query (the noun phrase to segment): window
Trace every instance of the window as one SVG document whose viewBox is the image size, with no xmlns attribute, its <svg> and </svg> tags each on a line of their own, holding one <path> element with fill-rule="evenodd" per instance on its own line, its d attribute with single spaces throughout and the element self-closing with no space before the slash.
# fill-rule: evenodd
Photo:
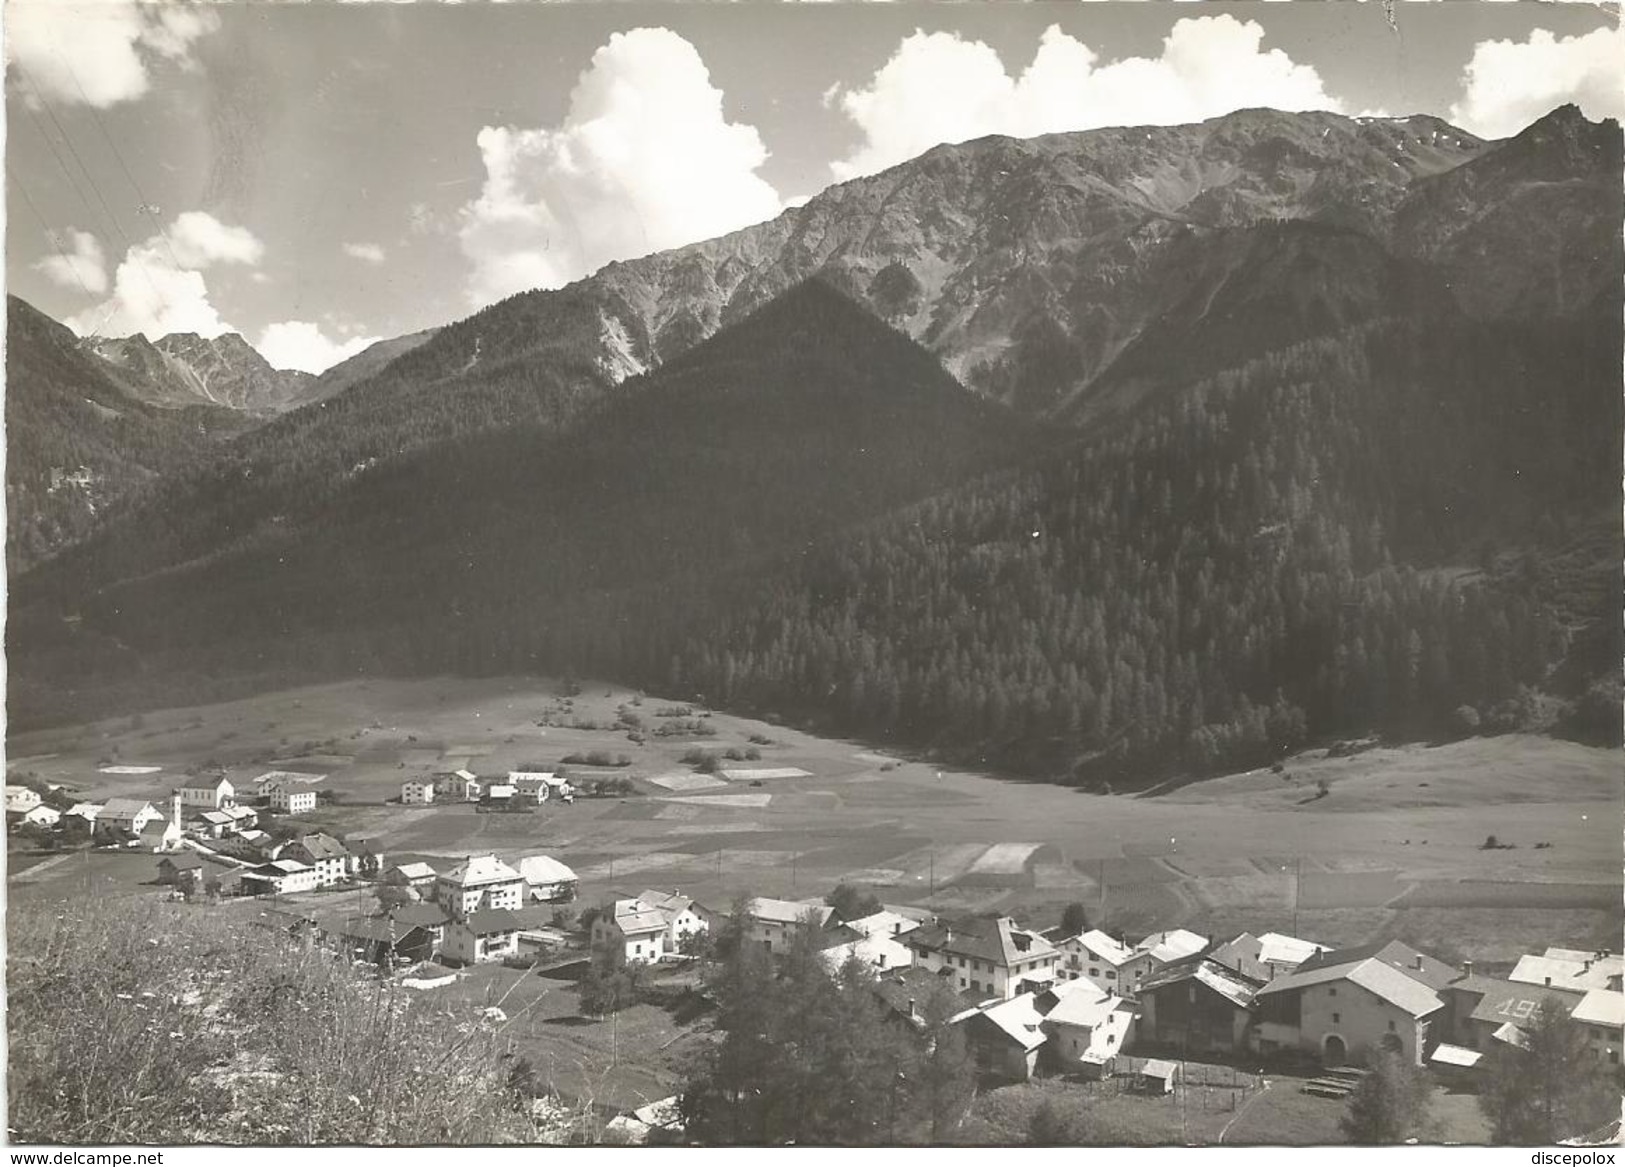
<svg viewBox="0 0 1625 1167">
<path fill-rule="evenodd" d="M 1332 1012 L 1332 1021 L 1335 1025 L 1340 1023 L 1340 1013 L 1336 1012 Z"/>
<path fill-rule="evenodd" d="M 1093 966 L 1088 969 L 1090 977 L 1094 977 L 1099 975 L 1098 966 Z"/>
<path fill-rule="evenodd" d="M 1109 969 L 1106 974 L 1106 980 L 1111 981 L 1116 980 L 1117 975 L 1115 971 Z"/>
<path fill-rule="evenodd" d="M 979 981 L 973 978 L 970 982 L 971 989 L 974 991 L 981 992 L 981 985 Z"/>
<path fill-rule="evenodd" d="M 1387 1027 L 1389 1032 L 1394 1032 L 1396 1029 L 1396 1023 L 1392 1020 L 1387 1021 Z"/>
<path fill-rule="evenodd" d="M 1330 987 L 1328 993 L 1330 997 L 1336 997 L 1337 993 L 1335 986 Z"/>
</svg>

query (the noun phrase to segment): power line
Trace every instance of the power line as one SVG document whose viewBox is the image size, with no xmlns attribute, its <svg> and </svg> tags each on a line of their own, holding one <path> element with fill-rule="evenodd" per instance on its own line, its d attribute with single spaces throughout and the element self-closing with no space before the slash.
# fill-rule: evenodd
<svg viewBox="0 0 1625 1167">
<path fill-rule="evenodd" d="M 58 58 L 72 79 L 116 161 L 136 195 L 139 213 L 143 213 L 151 220 L 175 267 L 179 270 L 183 267 L 176 254 L 160 219 L 154 212 L 108 130 L 96 107 L 91 103 L 76 73 L 69 62 L 58 53 Z"/>
<path fill-rule="evenodd" d="M 13 173 L 11 180 L 38 221 L 44 235 L 89 300 L 95 301 L 98 295 L 90 290 L 84 280 L 75 261 L 76 257 L 71 258 L 63 251 L 59 236 L 46 222 L 37 205 L 18 176 Z M 88 335 L 92 338 L 98 335 L 107 318 L 104 316 L 102 325 L 97 325 Z"/>
</svg>

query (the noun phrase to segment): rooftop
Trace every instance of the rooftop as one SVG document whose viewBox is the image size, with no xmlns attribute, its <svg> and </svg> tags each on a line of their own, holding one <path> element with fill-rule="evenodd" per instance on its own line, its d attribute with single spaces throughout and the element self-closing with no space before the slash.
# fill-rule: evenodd
<svg viewBox="0 0 1625 1167">
<path fill-rule="evenodd" d="M 1335 981 L 1349 981 L 1415 1017 L 1422 1017 L 1443 1007 L 1443 1002 L 1433 987 L 1404 970 L 1380 959 L 1374 954 L 1351 962 L 1323 963 L 1310 967 L 1315 961 L 1307 962 L 1296 971 L 1271 982 L 1257 991 L 1259 997 L 1300 990 Z"/>
<path fill-rule="evenodd" d="M 612 912 L 612 918 L 617 928 L 627 935 L 651 933 L 665 930 L 668 924 L 665 914 L 659 909 L 639 899 L 616 900 Z"/>
<path fill-rule="evenodd" d="M 399 873 L 403 877 L 409 880 L 429 879 L 435 877 L 436 873 L 434 868 L 426 862 L 412 862 L 403 864 L 397 864 L 391 870 Z"/>
<path fill-rule="evenodd" d="M 856 920 L 846 921 L 846 925 L 854 930 L 867 936 L 900 936 L 913 931 L 920 926 L 920 921 L 885 909 L 881 911 Z"/>
<path fill-rule="evenodd" d="M 398 906 L 391 913 L 392 918 L 401 924 L 428 927 L 442 926 L 449 921 L 449 917 L 439 905 L 428 903 L 412 903 Z"/>
<path fill-rule="evenodd" d="M 574 871 L 562 862 L 545 855 L 535 855 L 520 859 L 518 863 L 518 871 L 529 884 L 551 884 L 577 881 L 578 877 Z"/>
<path fill-rule="evenodd" d="M 1057 955 L 1055 947 L 1040 935 L 1020 928 L 1008 917 L 983 917 L 954 925 L 941 923 L 925 925 L 907 934 L 905 943 L 919 951 L 938 952 L 987 961 L 1008 969 L 1020 961 Z"/>
<path fill-rule="evenodd" d="M 1563 949 L 1548 949 L 1544 955 L 1523 955 L 1507 979 L 1523 983 L 1582 991 L 1595 988 L 1604 989 L 1608 987 L 1610 978 L 1620 976 L 1625 969 L 1625 959 L 1618 955 L 1590 953 Z"/>
<path fill-rule="evenodd" d="M 798 924 L 811 913 L 816 923 L 819 927 L 827 923 L 834 910 L 828 906 L 760 897 L 751 900 L 751 914 L 756 920 L 787 924 Z"/>
<path fill-rule="evenodd" d="M 511 912 L 501 909 L 481 909 L 470 914 L 465 921 L 466 926 L 477 935 L 487 935 L 500 932 L 517 931 L 521 925 Z"/>
<path fill-rule="evenodd" d="M 1140 992 L 1149 992 L 1164 986 L 1194 980 L 1204 985 L 1237 1007 L 1245 1008 L 1251 1005 L 1261 986 L 1261 982 L 1227 967 L 1216 958 L 1199 956 L 1170 964 L 1140 986 Z"/>
<path fill-rule="evenodd" d="M 466 888 L 491 884 L 518 881 L 524 879 L 520 874 L 493 854 L 471 857 L 438 876 L 438 881 Z"/>
<path fill-rule="evenodd" d="M 1329 967 L 1357 964 L 1368 959 L 1373 959 L 1404 973 L 1413 980 L 1419 981 L 1436 991 L 1460 978 L 1461 971 L 1396 940 L 1342 949 L 1324 951 L 1308 959 L 1296 969 L 1299 974 Z"/>
<path fill-rule="evenodd" d="M 1581 1001 L 1574 1009 L 1572 1015 L 1575 1019 L 1590 1024 L 1608 1026 L 1617 1029 L 1625 1028 L 1625 993 L 1601 989 L 1594 989 L 1587 992 Z"/>
<path fill-rule="evenodd" d="M 1559 1001 L 1566 1010 L 1572 1010 L 1581 1000 L 1580 994 L 1532 986 L 1479 975 L 1471 975 L 1452 983 L 1448 990 L 1477 996 L 1478 1000 L 1470 1014 L 1472 1020 L 1499 1025 L 1508 1021 L 1518 1024 L 1526 1022 L 1543 1002 L 1549 999 Z"/>
<path fill-rule="evenodd" d="M 1199 953 L 1208 947 L 1208 938 L 1183 929 L 1154 933 L 1142 939 L 1133 949 L 1136 954 L 1149 954 L 1153 960 L 1164 964 L 1174 962 Z"/>
</svg>

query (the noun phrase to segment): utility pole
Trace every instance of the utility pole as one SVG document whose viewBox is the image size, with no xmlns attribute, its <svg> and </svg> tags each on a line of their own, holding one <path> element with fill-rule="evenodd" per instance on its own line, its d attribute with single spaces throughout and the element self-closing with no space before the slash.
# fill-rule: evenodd
<svg viewBox="0 0 1625 1167">
<path fill-rule="evenodd" d="M 930 875 L 929 879 L 930 889 L 930 894 L 934 895 L 934 846 L 929 853 L 929 867 Z"/>
<path fill-rule="evenodd" d="M 1106 917 L 1106 901 L 1105 858 L 1098 860 L 1098 873 L 1097 877 L 1098 891 L 1098 926 L 1104 930 Z"/>
<path fill-rule="evenodd" d="M 1297 937 L 1299 933 L 1298 928 L 1298 915 L 1301 898 L 1301 853 L 1295 857 L 1295 865 L 1293 907 L 1293 936 Z"/>
</svg>

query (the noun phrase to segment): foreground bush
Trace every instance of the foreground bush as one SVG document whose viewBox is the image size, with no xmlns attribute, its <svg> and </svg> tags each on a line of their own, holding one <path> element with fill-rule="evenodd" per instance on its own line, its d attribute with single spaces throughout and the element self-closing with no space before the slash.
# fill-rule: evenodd
<svg viewBox="0 0 1625 1167">
<path fill-rule="evenodd" d="M 506 1087 L 499 1031 L 478 1021 L 435 1011 L 410 991 L 363 974 L 319 948 L 215 910 L 129 902 L 12 910 L 8 924 L 8 1118 L 12 1142 L 93 1144 L 282 1143 L 305 1144 L 487 1143 L 529 1140 L 535 1133 L 520 1099 Z"/>
</svg>

